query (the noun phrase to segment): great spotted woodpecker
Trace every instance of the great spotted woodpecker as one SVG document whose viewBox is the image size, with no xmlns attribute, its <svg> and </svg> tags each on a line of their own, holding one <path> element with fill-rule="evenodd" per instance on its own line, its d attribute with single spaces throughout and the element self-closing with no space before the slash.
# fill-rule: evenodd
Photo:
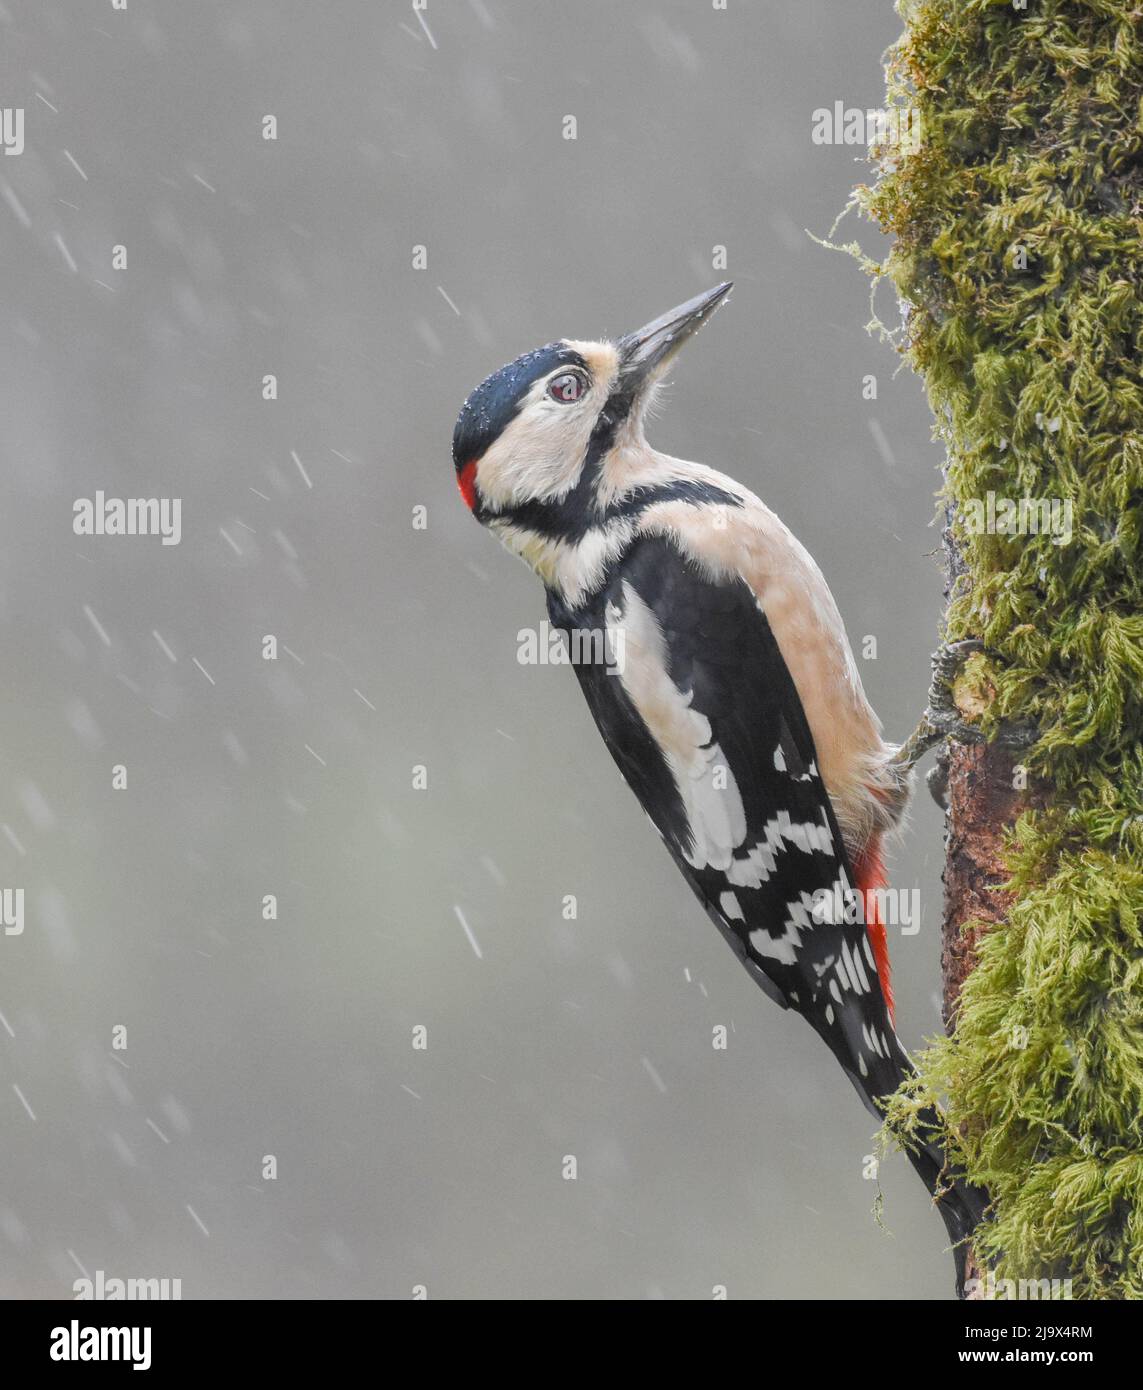
<svg viewBox="0 0 1143 1390">
<path fill-rule="evenodd" d="M 616 342 L 561 340 L 527 353 L 487 378 L 466 400 L 454 429 L 453 454 L 460 492 L 471 513 L 543 579 L 551 622 L 570 637 L 611 638 L 570 644 L 577 677 L 605 743 L 707 913 L 765 994 L 804 1017 L 830 1048 L 872 1113 L 912 1069 L 894 1028 L 886 934 L 877 909 L 884 835 L 901 819 L 911 788 L 911 768 L 881 736 L 881 726 L 866 698 L 838 609 L 819 567 L 776 515 L 745 487 L 711 468 L 662 455 L 644 437 L 644 419 L 670 361 L 727 298 L 729 282 L 681 305 Z M 942 1117 L 930 1111 L 911 1160 L 938 1205 L 956 1254 L 958 1293 L 963 1289 L 966 1243 L 987 1202 L 945 1158 Z"/>
</svg>

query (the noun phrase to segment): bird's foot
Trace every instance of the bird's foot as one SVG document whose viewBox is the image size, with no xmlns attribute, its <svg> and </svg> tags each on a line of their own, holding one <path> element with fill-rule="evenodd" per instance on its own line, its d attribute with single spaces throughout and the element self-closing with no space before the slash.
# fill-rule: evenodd
<svg viewBox="0 0 1143 1390">
<path fill-rule="evenodd" d="M 975 638 L 953 643 L 941 643 L 931 660 L 932 670 L 927 706 L 917 727 L 895 754 L 893 764 L 904 772 L 910 772 L 926 752 L 949 737 L 967 743 L 981 743 L 984 737 L 979 728 L 964 719 L 953 695 L 953 685 L 958 672 L 968 657 L 982 651 L 984 644 Z"/>
<path fill-rule="evenodd" d="M 906 776 L 926 752 L 947 740 L 976 745 L 989 741 L 980 726 L 966 718 L 955 697 L 954 688 L 957 677 L 968 658 L 987 650 L 980 639 L 965 639 L 951 643 L 942 642 L 932 657 L 932 673 L 926 709 L 917 727 L 894 756 L 893 764 Z M 1005 725 L 996 732 L 993 741 L 1000 746 L 1011 749 L 1026 748 L 1036 741 L 1038 734 L 1033 727 L 1026 725 Z M 947 757 L 942 756 L 925 780 L 933 798 L 943 809 L 947 809 Z"/>
</svg>

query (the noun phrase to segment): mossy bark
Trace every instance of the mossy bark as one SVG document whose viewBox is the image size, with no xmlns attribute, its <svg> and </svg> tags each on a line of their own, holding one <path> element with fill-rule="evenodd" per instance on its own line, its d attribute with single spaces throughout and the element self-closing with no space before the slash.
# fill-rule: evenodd
<svg viewBox="0 0 1143 1390">
<path fill-rule="evenodd" d="M 941 963 L 943 986 L 943 1019 L 948 1032 L 954 1031 L 960 992 L 976 961 L 978 944 L 984 932 L 1003 923 L 1012 896 L 1004 886 L 1008 878 L 1005 849 L 1008 832 L 1022 808 L 1023 797 L 1013 786 L 1013 754 L 993 746 L 957 746 L 948 751 L 948 808 Z"/>
<path fill-rule="evenodd" d="M 947 459 L 944 493 L 958 565 L 947 615 L 947 636 L 983 638 L 989 655 L 976 659 L 967 704 L 988 736 L 1013 723 L 1030 723 L 1040 735 L 1018 765 L 996 745 L 952 748 L 946 947 L 948 1034 L 919 1057 L 919 1077 L 891 1101 L 888 1124 L 901 1136 L 924 1104 L 943 1098 L 970 1178 L 993 1194 L 995 1216 L 977 1232 L 978 1253 L 998 1280 L 1058 1280 L 1057 1290 L 1078 1298 L 1143 1298 L 1143 47 L 1143 4 L 1134 0 L 898 0 L 906 30 L 888 61 L 890 104 L 919 111 L 922 136 L 917 148 L 882 146 L 875 185 L 858 191 L 858 205 L 895 239 L 886 263 L 869 268 L 895 285 L 906 314 L 896 344 L 924 380 Z M 984 524 L 989 498 L 1034 503 L 1040 523 Z M 1043 525 L 1045 501 L 1058 519 Z"/>
</svg>

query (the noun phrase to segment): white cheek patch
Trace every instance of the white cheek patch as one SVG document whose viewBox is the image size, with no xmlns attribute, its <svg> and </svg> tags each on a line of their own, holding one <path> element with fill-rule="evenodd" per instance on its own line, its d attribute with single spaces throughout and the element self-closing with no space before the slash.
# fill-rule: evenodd
<svg viewBox="0 0 1143 1390">
<path fill-rule="evenodd" d="M 518 414 L 483 455 L 478 466 L 477 480 L 482 500 L 493 513 L 533 500 L 555 500 L 569 492 L 579 478 L 596 418 L 596 404 L 589 396 L 572 405 L 561 405 L 547 399 L 546 380 L 536 382 L 521 406 Z"/>
<path fill-rule="evenodd" d="M 591 387 L 579 401 L 561 404 L 546 394 L 552 377 L 561 374 L 558 368 L 533 383 L 519 405 L 516 416 L 481 457 L 476 478 L 483 502 L 494 513 L 530 501 L 557 501 L 573 489 L 581 476 L 591 436 L 609 393 L 617 365 L 617 354 L 609 344 L 570 343 L 566 345 L 578 351 L 591 375 Z"/>
</svg>

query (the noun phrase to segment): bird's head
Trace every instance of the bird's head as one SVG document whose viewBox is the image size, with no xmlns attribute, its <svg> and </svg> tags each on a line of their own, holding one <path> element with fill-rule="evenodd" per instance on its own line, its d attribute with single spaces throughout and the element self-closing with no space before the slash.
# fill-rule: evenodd
<svg viewBox="0 0 1143 1390">
<path fill-rule="evenodd" d="M 616 341 L 559 340 L 525 354 L 487 378 L 466 400 L 454 429 L 453 456 L 460 492 L 471 511 L 484 524 L 502 523 L 551 533 L 578 529 L 590 515 L 601 473 L 610 454 L 642 443 L 644 417 L 654 392 L 679 348 L 705 323 L 732 288 L 729 282 L 691 299 Z"/>
</svg>

